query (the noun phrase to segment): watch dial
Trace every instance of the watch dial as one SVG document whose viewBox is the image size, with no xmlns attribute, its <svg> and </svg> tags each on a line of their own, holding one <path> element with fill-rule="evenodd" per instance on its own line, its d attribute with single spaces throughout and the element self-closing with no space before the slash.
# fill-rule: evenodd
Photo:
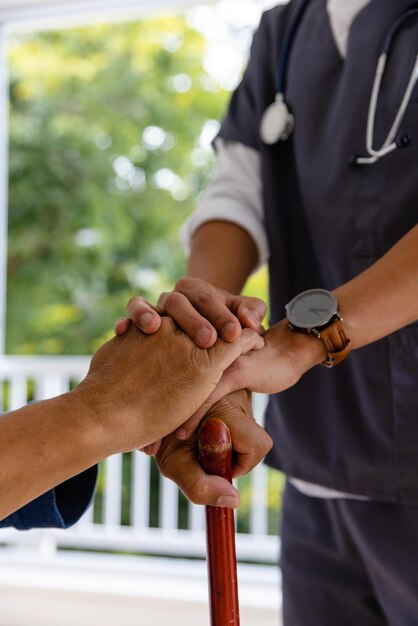
<svg viewBox="0 0 418 626">
<path fill-rule="evenodd" d="M 320 289 L 313 289 L 304 292 L 296 296 L 287 306 L 287 317 L 290 323 L 301 328 L 313 328 L 326 324 L 333 316 L 337 311 L 338 306 L 336 299 L 333 294 L 326 290 Z"/>
</svg>

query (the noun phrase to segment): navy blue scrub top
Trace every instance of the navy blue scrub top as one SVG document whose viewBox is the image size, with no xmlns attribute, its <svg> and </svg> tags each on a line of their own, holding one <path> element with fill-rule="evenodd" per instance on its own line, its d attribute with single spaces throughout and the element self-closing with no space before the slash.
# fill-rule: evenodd
<svg viewBox="0 0 418 626">
<path fill-rule="evenodd" d="M 34 500 L 4 519 L 0 521 L 0 527 L 13 527 L 19 530 L 27 530 L 33 528 L 53 527 L 58 528 L 67 528 L 76 523 L 91 504 L 95 488 L 97 476 L 97 465 L 68 480 Z"/>
<path fill-rule="evenodd" d="M 253 42 L 250 60 L 242 81 L 235 92 L 219 134 L 225 141 L 240 142 L 259 151 L 261 159 L 264 211 L 271 252 L 269 263 L 271 324 L 284 318 L 284 305 L 301 290 L 318 287 L 333 289 L 367 269 L 418 222 L 418 88 L 414 92 L 399 132 L 411 135 L 412 143 L 406 148 L 396 150 L 374 165 L 352 167 L 348 162 L 353 153 L 365 155 L 367 114 L 381 40 L 399 13 L 410 4 L 410 0 L 372 0 L 356 17 L 350 30 L 346 59 L 341 58 L 331 31 L 325 0 L 311 1 L 298 28 L 290 56 L 286 98 L 295 117 L 295 130 L 289 140 L 267 147 L 258 136 L 262 113 L 274 99 L 278 59 L 289 16 L 301 0 L 292 0 L 288 5 L 275 7 L 264 14 Z M 319 366 L 307 372 L 293 388 L 271 397 L 265 423 L 276 444 L 266 461 L 292 476 L 342 491 L 385 501 L 418 504 L 418 323 L 352 353 L 349 359 L 331 371 Z M 393 41 L 377 106 L 374 145 L 381 146 L 398 110 L 417 53 L 418 19 L 410 20 L 402 26 Z"/>
</svg>

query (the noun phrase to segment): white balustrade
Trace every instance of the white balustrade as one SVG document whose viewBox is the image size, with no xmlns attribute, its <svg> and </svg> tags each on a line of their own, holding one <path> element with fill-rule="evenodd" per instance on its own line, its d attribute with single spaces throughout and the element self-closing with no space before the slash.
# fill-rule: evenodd
<svg viewBox="0 0 418 626">
<path fill-rule="evenodd" d="M 149 526 L 150 514 L 150 486 L 151 464 L 150 457 L 138 451 L 133 451 L 133 500 L 131 510 L 131 523 L 134 527 L 141 528 L 146 528 Z"/>
<path fill-rule="evenodd" d="M 205 527 L 205 512 L 204 507 L 189 503 L 189 507 L 188 526 L 191 531 L 203 531 Z"/>
<path fill-rule="evenodd" d="M 179 495 L 177 486 L 170 480 L 161 476 L 160 483 L 160 499 L 159 522 L 159 527 L 166 530 L 169 529 L 176 529 L 178 525 L 178 501 Z"/>
<path fill-rule="evenodd" d="M 104 523 L 108 526 L 119 526 L 121 522 L 122 490 L 122 454 L 117 454 L 109 457 L 104 461 L 105 471 L 104 506 Z"/>
<path fill-rule="evenodd" d="M 27 381 L 25 377 L 21 375 L 14 373 L 10 380 L 10 391 L 9 410 L 13 411 L 24 406 L 27 402 L 27 396 L 28 392 L 27 387 Z"/>
</svg>

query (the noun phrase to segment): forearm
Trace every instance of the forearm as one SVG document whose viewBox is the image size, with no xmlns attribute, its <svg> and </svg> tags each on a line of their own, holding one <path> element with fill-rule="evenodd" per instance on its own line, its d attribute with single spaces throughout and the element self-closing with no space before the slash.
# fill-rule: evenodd
<svg viewBox="0 0 418 626">
<path fill-rule="evenodd" d="M 375 341 L 417 320 L 418 316 L 418 226 L 416 226 L 406 235 L 378 261 L 365 271 L 350 281 L 341 286 L 334 292 L 338 300 L 343 317 L 347 336 L 351 339 L 352 347 L 354 349 Z"/>
<path fill-rule="evenodd" d="M 0 520 L 52 488 L 92 466 L 111 452 L 106 449 L 101 425 L 89 415 L 89 410 L 71 393 L 47 401 L 36 403 L 0 417 Z"/>
<path fill-rule="evenodd" d="M 417 225 L 380 259 L 366 270 L 334 291 L 338 301 L 346 335 L 350 340 L 353 350 L 378 340 L 402 328 L 418 319 L 418 226 Z M 288 329 L 286 320 L 284 319 L 271 329 L 271 344 L 277 347 L 277 359 L 283 352 L 279 349 L 285 347 L 290 359 L 296 366 L 300 375 L 326 358 L 326 354 L 322 343 L 313 336 L 293 332 Z"/>
<path fill-rule="evenodd" d="M 235 294 L 240 293 L 248 277 L 256 266 L 258 261 L 258 253 L 256 245 L 249 233 L 239 226 L 230 222 L 222 221 L 215 221 L 206 223 L 200 227 L 193 237 L 188 265 L 188 275 L 206 280 L 216 287 Z"/>
<path fill-rule="evenodd" d="M 335 290 L 342 315 L 345 332 L 350 341 L 353 350 L 378 340 L 402 328 L 418 319 L 418 227 L 415 227 L 405 236 L 377 262 L 356 277 Z M 264 393 L 278 393 L 294 385 L 310 369 L 324 361 L 327 356 L 324 344 L 313 335 L 291 331 L 284 315 L 281 320 L 272 326 L 264 336 L 265 348 L 259 352 L 248 355 L 240 361 L 240 368 L 236 367 L 226 374 L 213 397 L 214 402 L 231 390 L 245 388 Z"/>
</svg>

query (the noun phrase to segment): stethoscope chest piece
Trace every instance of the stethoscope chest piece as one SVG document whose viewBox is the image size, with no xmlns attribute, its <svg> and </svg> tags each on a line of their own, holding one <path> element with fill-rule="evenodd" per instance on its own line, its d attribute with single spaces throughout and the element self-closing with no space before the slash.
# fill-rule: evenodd
<svg viewBox="0 0 418 626">
<path fill-rule="evenodd" d="M 286 140 L 292 132 L 294 125 L 294 117 L 289 111 L 287 106 L 283 99 L 283 93 L 277 93 L 274 102 L 271 103 L 264 112 L 261 119 L 260 128 L 260 136 L 263 142 L 269 145 L 275 144 L 280 140 Z"/>
</svg>

